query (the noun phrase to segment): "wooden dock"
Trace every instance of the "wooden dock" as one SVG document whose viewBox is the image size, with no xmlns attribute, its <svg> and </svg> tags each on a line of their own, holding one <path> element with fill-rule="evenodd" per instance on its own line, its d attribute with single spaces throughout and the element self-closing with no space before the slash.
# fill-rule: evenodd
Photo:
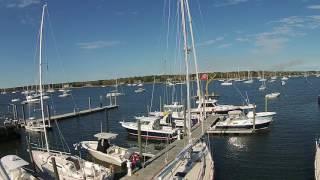
<svg viewBox="0 0 320 180">
<path fill-rule="evenodd" d="M 150 180 L 154 178 L 162 169 L 172 161 L 175 159 L 178 154 L 185 146 L 188 142 L 186 137 L 183 139 L 174 141 L 173 143 L 169 144 L 166 148 L 162 150 L 158 153 L 152 158 L 145 163 L 145 167 L 133 173 L 132 176 L 126 176 L 121 179 L 123 180 L 142 180 L 140 179 Z M 201 137 L 202 133 L 202 129 L 201 124 L 197 124 L 192 130 L 192 135 L 193 141 L 197 140 Z M 204 122 L 204 133 L 208 129 L 206 128 L 211 126 L 214 122 L 216 122 L 219 117 L 214 115 L 212 115 L 207 118 Z"/>
<path fill-rule="evenodd" d="M 120 107 L 117 105 L 107 105 L 109 106 L 104 106 L 100 107 L 92 108 L 87 109 L 78 111 L 74 110 L 74 112 L 62 114 L 51 116 L 50 117 L 50 121 L 57 120 L 63 120 L 65 119 L 77 117 L 94 113 L 106 110 L 114 109 Z M 37 119 L 34 121 L 39 121 L 42 119 Z M 48 121 L 48 117 L 46 117 L 45 120 Z"/>
<path fill-rule="evenodd" d="M 212 129 L 208 129 L 207 132 L 209 134 L 215 134 L 219 135 L 230 134 L 251 134 L 255 132 L 253 129 L 239 129 L 225 130 L 210 128 Z"/>
</svg>

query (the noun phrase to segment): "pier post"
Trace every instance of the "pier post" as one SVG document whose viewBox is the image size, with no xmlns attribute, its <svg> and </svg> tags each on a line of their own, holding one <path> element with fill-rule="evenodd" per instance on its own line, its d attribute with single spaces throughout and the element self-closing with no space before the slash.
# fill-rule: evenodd
<svg viewBox="0 0 320 180">
<path fill-rule="evenodd" d="M 137 120 L 138 130 L 138 143 L 140 156 L 142 157 L 142 150 L 141 135 L 141 124 L 140 119 Z"/>
<path fill-rule="evenodd" d="M 106 125 L 107 126 L 106 129 L 108 133 L 109 131 L 109 114 L 108 109 L 105 109 Z"/>
<path fill-rule="evenodd" d="M 23 103 L 22 105 L 22 116 L 24 123 L 25 126 L 26 124 L 25 112 L 25 108 Z"/>
<path fill-rule="evenodd" d="M 36 169 L 33 157 L 32 152 L 32 148 L 30 142 L 30 138 L 29 138 L 26 136 L 28 148 L 30 160 L 32 168 L 34 171 L 35 173 L 36 171 Z"/>
<path fill-rule="evenodd" d="M 100 96 L 100 108 L 102 108 L 102 96 Z"/>
<path fill-rule="evenodd" d="M 59 180 L 59 176 L 56 163 L 55 158 L 56 157 L 53 157 L 51 158 L 54 171 L 55 179 L 58 180 Z"/>
<path fill-rule="evenodd" d="M 255 105 L 254 103 L 253 114 L 253 131 L 255 131 L 255 127 L 256 113 Z"/>
<path fill-rule="evenodd" d="M 160 95 L 160 112 L 162 112 L 162 101 L 161 103 L 162 100 Z"/>
<path fill-rule="evenodd" d="M 16 121 L 17 120 L 19 120 L 18 112 L 16 103 L 14 106 L 15 112 Z"/>
<path fill-rule="evenodd" d="M 88 104 L 90 110 L 91 108 L 91 97 L 89 95 L 88 102 L 89 100 Z"/>
<path fill-rule="evenodd" d="M 47 105 L 47 109 L 48 121 L 48 126 L 51 127 L 51 114 L 50 110 L 49 105 Z"/>
<path fill-rule="evenodd" d="M 267 112 L 268 99 L 269 98 L 265 97 L 265 112 Z"/>
</svg>

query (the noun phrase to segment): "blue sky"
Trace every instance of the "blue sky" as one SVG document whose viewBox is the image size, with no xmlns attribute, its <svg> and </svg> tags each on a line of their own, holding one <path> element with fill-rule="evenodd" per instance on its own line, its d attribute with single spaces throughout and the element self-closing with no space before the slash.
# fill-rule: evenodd
<svg viewBox="0 0 320 180">
<path fill-rule="evenodd" d="M 177 36 L 177 0 L 55 0 L 49 0 L 45 26 L 45 62 L 48 68 L 44 68 L 46 82 L 59 82 L 106 79 L 131 76 L 181 72 L 182 67 L 180 57 L 177 53 L 178 42 L 181 37 Z M 200 71 L 220 71 L 253 70 L 320 70 L 320 53 L 318 49 L 320 40 L 320 2 L 313 0 L 191 0 L 190 5 L 193 20 Z M 40 25 L 41 9 L 44 2 L 40 0 L 0 0 L 0 20 L 1 24 L 0 55 L 1 62 L 0 81 L 0 87 L 20 86 L 36 82 L 37 64 L 37 37 Z"/>
</svg>

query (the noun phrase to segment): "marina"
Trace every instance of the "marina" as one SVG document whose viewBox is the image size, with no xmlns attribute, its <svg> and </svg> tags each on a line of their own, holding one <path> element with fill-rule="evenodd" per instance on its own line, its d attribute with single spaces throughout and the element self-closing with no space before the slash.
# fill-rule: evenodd
<svg viewBox="0 0 320 180">
<path fill-rule="evenodd" d="M 223 0 L 214 2 L 182 0 L 171 0 L 133 2 L 103 1 L 81 2 L 57 0 L 49 3 L 35 0 L 25 1 L 15 0 L 11 2 L 0 1 L 0 12 L 4 25 L 0 30 L 2 37 L 0 52 L 3 62 L 3 74 L 0 78 L 0 180 L 188 180 L 230 180 L 311 179 L 320 180 L 320 73 L 315 44 L 320 26 L 319 16 L 315 12 L 320 6 L 309 1 L 287 3 L 272 1 Z M 273 7 L 272 14 L 264 7 Z M 293 15 L 291 10 L 298 10 L 299 14 Z"/>
</svg>

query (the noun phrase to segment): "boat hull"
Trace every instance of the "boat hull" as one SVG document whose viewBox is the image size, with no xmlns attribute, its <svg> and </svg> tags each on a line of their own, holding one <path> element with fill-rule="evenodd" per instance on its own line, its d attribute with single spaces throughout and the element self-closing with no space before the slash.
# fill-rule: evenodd
<svg viewBox="0 0 320 180">
<path fill-rule="evenodd" d="M 176 136 L 177 134 L 175 133 L 171 134 L 155 132 L 143 131 L 141 131 L 141 136 L 143 139 L 158 140 L 173 140 L 177 138 Z M 128 129 L 127 127 L 126 129 L 129 135 L 136 137 L 138 136 L 138 131 L 133 129 Z"/>
<path fill-rule="evenodd" d="M 96 141 L 82 141 L 81 144 L 82 147 L 87 150 L 90 155 L 99 160 L 105 162 L 119 166 L 122 166 L 126 161 L 126 159 L 121 159 L 124 155 L 126 153 L 123 153 L 123 155 L 118 154 L 120 158 L 117 157 L 115 157 L 106 153 L 101 152 L 96 150 L 96 149 L 98 142 Z M 126 149 L 118 147 L 116 147 L 124 151 L 126 151 Z"/>
<path fill-rule="evenodd" d="M 253 124 L 249 124 L 247 125 L 234 125 L 230 126 L 226 125 L 217 126 L 214 128 L 218 129 L 223 130 L 240 129 L 253 129 Z M 267 121 L 267 122 L 256 124 L 255 123 L 255 128 L 256 130 L 260 129 L 264 129 L 268 128 L 271 122 L 272 121 Z"/>
</svg>

